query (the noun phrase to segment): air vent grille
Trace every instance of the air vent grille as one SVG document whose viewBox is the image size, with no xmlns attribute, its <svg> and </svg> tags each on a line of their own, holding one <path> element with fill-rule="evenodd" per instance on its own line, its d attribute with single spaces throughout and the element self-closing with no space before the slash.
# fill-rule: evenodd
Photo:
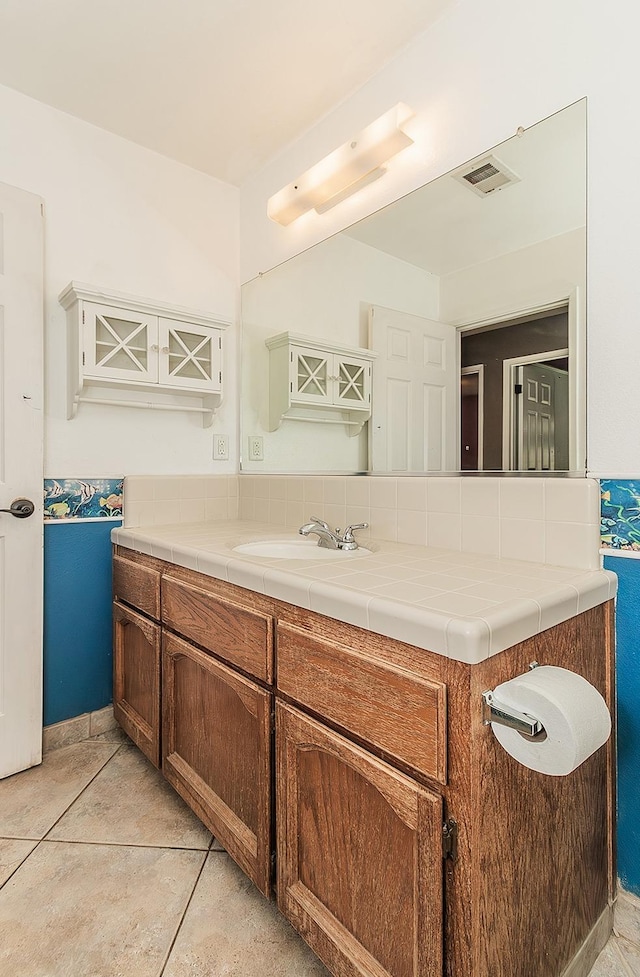
<svg viewBox="0 0 640 977">
<path fill-rule="evenodd" d="M 474 164 L 471 168 L 467 167 L 459 171 L 454 175 L 457 180 L 474 191 L 478 195 L 485 196 L 514 183 L 519 182 L 519 177 L 515 174 L 503 163 L 492 155 Z"/>
</svg>

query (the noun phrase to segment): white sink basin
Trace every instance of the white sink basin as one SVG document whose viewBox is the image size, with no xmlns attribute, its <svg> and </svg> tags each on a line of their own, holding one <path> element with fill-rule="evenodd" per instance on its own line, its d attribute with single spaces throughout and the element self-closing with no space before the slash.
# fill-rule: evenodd
<svg viewBox="0 0 640 977">
<path fill-rule="evenodd" d="M 319 546 L 315 540 L 300 538 L 301 539 L 266 540 L 244 543 L 233 547 L 233 551 L 244 555 L 275 559 L 310 560 L 324 560 L 328 559 L 339 560 L 351 559 L 355 557 L 371 555 L 371 551 L 363 547 L 359 547 L 355 550 L 334 550 Z"/>
</svg>

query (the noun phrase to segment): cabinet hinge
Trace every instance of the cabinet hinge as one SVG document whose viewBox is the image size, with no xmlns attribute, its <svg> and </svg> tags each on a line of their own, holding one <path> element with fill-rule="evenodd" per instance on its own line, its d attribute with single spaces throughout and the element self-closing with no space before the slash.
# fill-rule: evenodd
<svg viewBox="0 0 640 977">
<path fill-rule="evenodd" d="M 83 351 L 82 356 L 82 365 L 85 366 L 86 355 Z"/>
<path fill-rule="evenodd" d="M 223 372 L 219 371 L 219 383 L 222 383 L 222 373 Z"/>
<path fill-rule="evenodd" d="M 221 350 L 222 346 L 222 340 L 220 336 L 218 342 L 219 346 L 219 350 Z"/>
<path fill-rule="evenodd" d="M 82 323 L 84 326 L 85 322 L 85 312 L 83 309 L 82 314 Z"/>
<path fill-rule="evenodd" d="M 448 859 L 455 860 L 457 853 L 457 841 L 458 827 L 457 823 L 454 819 L 450 818 L 443 823 L 442 837 L 443 843 L 443 858 Z"/>
</svg>

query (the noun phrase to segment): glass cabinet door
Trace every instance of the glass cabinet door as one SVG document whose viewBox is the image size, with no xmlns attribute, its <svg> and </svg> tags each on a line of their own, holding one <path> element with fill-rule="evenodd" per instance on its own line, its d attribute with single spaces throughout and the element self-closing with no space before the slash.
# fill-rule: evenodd
<svg viewBox="0 0 640 977">
<path fill-rule="evenodd" d="M 371 371 L 371 365 L 368 361 L 351 358 L 343 358 L 337 355 L 334 358 L 334 403 L 352 409 L 369 407 L 370 403 Z"/>
<path fill-rule="evenodd" d="M 221 390 L 221 360 L 222 356 L 220 331 L 207 326 L 200 326 L 177 320 L 159 318 L 159 382 L 166 385 L 192 389 Z"/>
<path fill-rule="evenodd" d="M 83 306 L 82 312 L 84 335 L 84 375 L 97 379 L 107 378 L 134 381 L 157 382 L 158 359 L 157 346 L 157 317 L 142 313 L 138 314 L 131 311 L 87 302 Z"/>
<path fill-rule="evenodd" d="M 290 373 L 291 403 L 332 403 L 331 393 L 332 389 L 331 370 L 333 358 L 330 354 L 325 354 L 318 350 L 295 346 L 291 346 Z"/>
</svg>

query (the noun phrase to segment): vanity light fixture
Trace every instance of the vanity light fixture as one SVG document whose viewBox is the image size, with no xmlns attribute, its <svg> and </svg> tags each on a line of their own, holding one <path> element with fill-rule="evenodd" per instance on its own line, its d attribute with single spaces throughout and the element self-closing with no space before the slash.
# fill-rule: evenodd
<svg viewBox="0 0 640 977">
<path fill-rule="evenodd" d="M 344 144 L 306 171 L 296 180 L 272 196 L 267 203 L 267 215 L 273 220 L 286 226 L 311 209 L 323 213 L 383 175 L 386 171 L 383 165 L 402 150 L 412 144 L 414 140 L 401 128 L 414 114 L 404 102 L 399 104 L 381 116 L 364 129 L 352 140 Z"/>
</svg>

